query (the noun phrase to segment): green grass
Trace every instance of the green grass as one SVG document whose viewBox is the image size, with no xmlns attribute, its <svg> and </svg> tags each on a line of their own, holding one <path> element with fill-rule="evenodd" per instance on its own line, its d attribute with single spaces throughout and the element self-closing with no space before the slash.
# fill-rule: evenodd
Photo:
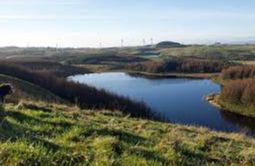
<svg viewBox="0 0 255 166">
<path fill-rule="evenodd" d="M 255 117 L 255 107 L 249 107 L 238 104 L 231 103 L 225 102 L 220 101 L 219 104 L 221 105 L 222 109 L 232 112 L 240 114 L 246 116 L 251 117 Z"/>
<path fill-rule="evenodd" d="M 8 104 L 3 108 L 1 108 L 0 143 L 0 164 L 3 165 L 100 165 L 125 165 L 129 166 L 142 165 L 200 165 L 255 165 L 255 141 L 242 135 L 213 132 L 202 128 L 160 123 L 146 120 L 134 119 L 124 116 L 120 112 L 100 111 L 97 112 L 59 105 L 53 105 L 42 103 L 33 104 L 29 103 L 23 103 L 18 105 Z"/>
<path fill-rule="evenodd" d="M 3 83 L 9 83 L 13 85 L 15 89 L 14 90 L 14 95 L 12 95 L 7 99 L 12 101 L 17 100 L 23 99 L 27 100 L 31 99 L 36 100 L 48 102 L 58 102 L 63 103 L 67 101 L 65 101 L 59 97 L 55 95 L 49 91 L 42 88 L 29 82 L 13 77 L 5 75 L 0 74 L 0 84 Z"/>
</svg>

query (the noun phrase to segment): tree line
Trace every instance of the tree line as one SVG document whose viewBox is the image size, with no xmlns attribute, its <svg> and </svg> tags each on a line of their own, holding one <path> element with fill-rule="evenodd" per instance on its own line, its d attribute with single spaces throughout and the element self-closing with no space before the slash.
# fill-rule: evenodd
<svg viewBox="0 0 255 166">
<path fill-rule="evenodd" d="M 237 65 L 239 66 L 234 66 L 227 68 L 222 71 L 221 76 L 224 79 L 239 79 L 250 78 L 255 77 L 255 65 Z"/>
<path fill-rule="evenodd" d="M 145 72 L 156 73 L 178 72 L 189 73 L 212 73 L 221 72 L 222 69 L 228 65 L 228 62 L 216 60 L 212 60 L 193 58 L 186 58 L 184 59 L 172 59 L 161 61 L 149 61 L 138 63 L 131 64 L 127 66 L 127 69 L 132 70 Z"/>
<path fill-rule="evenodd" d="M 0 74 L 3 74 L 18 78 L 32 83 L 37 85 L 43 88 L 48 90 L 54 94 L 74 104 L 76 104 L 82 108 L 95 109 L 101 109 L 120 110 L 133 116 L 140 117 L 146 117 L 150 118 L 154 117 L 152 111 L 143 103 L 133 101 L 127 98 L 116 95 L 103 90 L 98 90 L 90 86 L 68 81 L 65 77 L 57 77 L 48 71 L 42 70 L 34 70 L 36 71 L 29 70 L 23 66 L 12 63 L 13 64 L 2 62 L 0 65 Z"/>
</svg>

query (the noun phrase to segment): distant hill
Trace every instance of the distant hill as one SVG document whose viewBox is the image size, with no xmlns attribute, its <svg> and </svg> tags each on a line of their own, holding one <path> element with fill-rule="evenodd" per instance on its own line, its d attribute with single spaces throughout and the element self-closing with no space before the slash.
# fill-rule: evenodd
<svg viewBox="0 0 255 166">
<path fill-rule="evenodd" d="M 248 41 L 233 41 L 226 43 L 229 44 L 233 44 L 231 45 L 236 44 L 241 45 L 252 44 L 250 45 L 255 44 L 255 41 L 251 40 L 246 40 Z"/>
<path fill-rule="evenodd" d="M 164 41 L 159 43 L 155 46 L 158 48 L 168 48 L 179 47 L 183 47 L 185 46 L 177 42 L 168 41 Z"/>
</svg>

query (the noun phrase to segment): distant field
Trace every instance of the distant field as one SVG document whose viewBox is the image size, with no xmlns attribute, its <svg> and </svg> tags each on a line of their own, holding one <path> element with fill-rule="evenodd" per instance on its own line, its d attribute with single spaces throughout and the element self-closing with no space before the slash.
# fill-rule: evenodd
<svg viewBox="0 0 255 166">
<path fill-rule="evenodd" d="M 250 60 L 252 61 L 234 61 L 232 62 L 243 64 L 251 65 L 255 65 L 255 60 Z"/>
<path fill-rule="evenodd" d="M 5 59 L 31 58 L 40 59 L 51 60 L 60 62 L 71 61 L 77 62 L 78 61 L 82 61 L 92 57 L 113 56 L 133 56 L 143 58 L 149 57 L 158 58 L 157 55 L 161 54 L 160 58 L 169 57 L 173 56 L 176 57 L 190 56 L 204 58 L 212 58 L 234 60 L 255 60 L 255 45 L 188 45 L 184 47 L 174 48 L 158 48 L 151 46 L 142 47 L 106 48 L 101 49 L 85 48 L 48 48 L 26 48 L 10 47 L 0 48 L 0 58 Z"/>
<path fill-rule="evenodd" d="M 236 60 L 244 60 L 255 59 L 255 45 L 214 45 L 210 46 L 200 45 L 196 45 L 192 46 L 189 46 L 181 48 L 170 48 L 161 50 L 161 55 L 164 56 L 176 56 L 174 57 L 191 56 L 205 58 L 215 58 L 219 59 Z"/>
<path fill-rule="evenodd" d="M 150 62 L 165 62 L 171 60 L 177 59 L 181 61 L 188 58 L 190 59 L 217 60 L 226 63 L 231 62 L 247 64 L 255 64 L 255 45 L 187 45 L 187 46 L 171 48 L 157 48 L 156 46 L 130 47 L 119 48 L 115 47 L 111 48 L 96 49 L 90 48 L 24 48 L 12 47 L 0 48 L 0 60 L 4 61 L 17 62 L 34 70 L 38 68 L 49 71 L 58 76 L 66 76 L 74 74 L 93 72 L 116 71 L 121 71 L 132 70 L 134 65 L 137 63 Z M 142 63 L 140 68 L 146 68 L 146 66 L 144 67 Z M 176 72 L 175 70 L 170 72 Z M 47 66 L 47 68 L 42 66 Z M 164 68 L 168 68 L 163 66 L 162 66 Z"/>
</svg>

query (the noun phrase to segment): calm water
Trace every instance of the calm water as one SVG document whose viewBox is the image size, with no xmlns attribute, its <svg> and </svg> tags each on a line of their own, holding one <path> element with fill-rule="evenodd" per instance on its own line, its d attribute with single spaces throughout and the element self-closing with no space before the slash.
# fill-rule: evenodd
<svg viewBox="0 0 255 166">
<path fill-rule="evenodd" d="M 204 126 L 212 129 L 224 131 L 233 131 L 242 132 L 248 134 L 255 134 L 255 119 L 245 118 L 234 114 L 221 111 L 207 103 L 203 98 L 208 94 L 220 91 L 220 86 L 209 80 L 179 79 L 149 79 L 142 77 L 134 77 L 124 73 L 97 73 L 95 74 L 90 74 L 71 76 L 68 79 L 73 81 L 93 86 L 99 89 L 103 89 L 120 95 L 129 97 L 134 100 L 139 101 L 143 101 L 155 111 L 159 113 L 165 121 L 184 124 Z"/>
</svg>

